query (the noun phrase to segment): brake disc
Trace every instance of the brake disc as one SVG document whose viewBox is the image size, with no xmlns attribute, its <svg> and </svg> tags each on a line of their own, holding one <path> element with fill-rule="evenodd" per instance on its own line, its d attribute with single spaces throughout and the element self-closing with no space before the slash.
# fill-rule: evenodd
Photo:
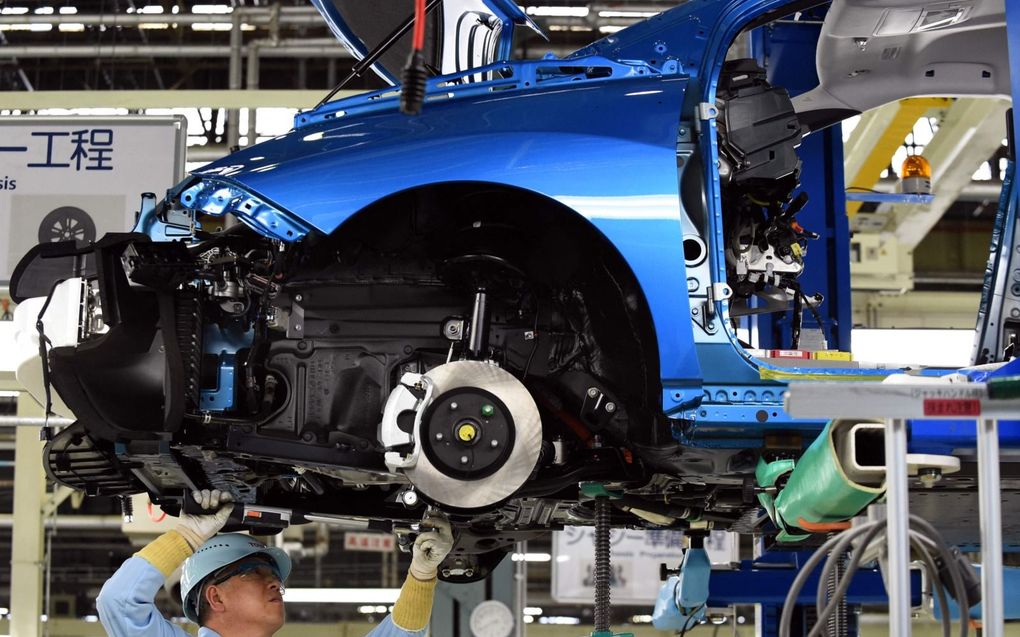
<svg viewBox="0 0 1020 637">
<path fill-rule="evenodd" d="M 535 402 L 523 384 L 509 373 L 494 364 L 474 361 L 458 361 L 442 365 L 424 374 L 432 386 L 431 397 L 416 421 L 414 438 L 418 453 L 415 464 L 404 469 L 408 478 L 423 495 L 439 503 L 462 509 L 475 509 L 487 507 L 506 499 L 525 483 L 537 463 L 542 443 L 541 419 Z"/>
</svg>

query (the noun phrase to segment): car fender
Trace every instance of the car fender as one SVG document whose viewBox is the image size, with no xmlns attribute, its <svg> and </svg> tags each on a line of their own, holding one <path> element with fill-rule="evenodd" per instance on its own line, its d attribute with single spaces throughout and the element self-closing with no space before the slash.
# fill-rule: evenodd
<svg viewBox="0 0 1020 637">
<path fill-rule="evenodd" d="M 271 204 L 293 222 L 304 223 L 325 234 L 332 233 L 357 212 L 394 193 L 435 184 L 465 181 L 504 185 L 527 190 L 555 200 L 588 220 L 618 249 L 638 280 L 651 310 L 658 341 L 662 377 L 665 385 L 688 384 L 701 378 L 693 344 L 683 248 L 683 213 L 679 194 L 676 154 L 677 131 L 686 78 L 662 77 L 561 87 L 543 91 L 523 91 L 427 103 L 423 115 L 411 118 L 399 114 L 395 107 L 303 127 L 222 159 L 195 173 L 201 178 L 245 190 Z M 230 210 L 244 219 L 244 210 Z"/>
</svg>

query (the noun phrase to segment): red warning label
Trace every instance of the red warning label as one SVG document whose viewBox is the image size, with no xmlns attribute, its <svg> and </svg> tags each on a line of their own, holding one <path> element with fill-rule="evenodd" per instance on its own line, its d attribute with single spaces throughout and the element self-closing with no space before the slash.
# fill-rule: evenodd
<svg viewBox="0 0 1020 637">
<path fill-rule="evenodd" d="M 981 410 L 980 400 L 974 399 L 924 399 L 923 406 L 925 416 L 939 416 L 943 417 L 948 416 L 980 416 Z"/>
</svg>

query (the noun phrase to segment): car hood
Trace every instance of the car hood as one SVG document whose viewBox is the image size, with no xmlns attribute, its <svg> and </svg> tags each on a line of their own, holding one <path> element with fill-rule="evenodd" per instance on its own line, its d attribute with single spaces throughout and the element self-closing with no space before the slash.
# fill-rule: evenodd
<svg viewBox="0 0 1020 637">
<path fill-rule="evenodd" d="M 444 74 L 454 73 L 509 59 L 512 49 L 513 34 L 516 26 L 527 26 L 542 35 L 540 28 L 512 0 L 444 0 L 429 13 L 425 54 L 427 63 Z M 413 14 L 414 0 L 312 0 L 336 37 L 360 61 L 369 51 L 383 41 Z M 371 68 L 389 84 L 398 84 L 400 75 L 411 48 L 411 34 L 409 29 Z"/>
</svg>

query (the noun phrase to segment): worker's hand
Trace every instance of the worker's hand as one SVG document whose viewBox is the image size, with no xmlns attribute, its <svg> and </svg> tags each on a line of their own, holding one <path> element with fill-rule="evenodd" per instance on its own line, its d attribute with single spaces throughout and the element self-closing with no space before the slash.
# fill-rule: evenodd
<svg viewBox="0 0 1020 637">
<path fill-rule="evenodd" d="M 207 513 L 195 514 L 182 514 L 179 518 L 179 522 L 175 529 L 189 544 L 192 550 L 196 550 L 209 539 L 216 535 L 226 522 L 234 507 L 231 494 L 217 490 L 204 489 L 200 491 L 194 491 L 191 495 L 197 504 Z"/>
<path fill-rule="evenodd" d="M 412 576 L 419 580 L 424 581 L 434 579 L 437 575 L 439 565 L 452 550 L 454 541 L 451 526 L 448 520 L 440 514 L 429 514 L 421 523 L 422 531 L 418 536 L 413 547 L 411 565 L 409 571 Z"/>
</svg>

